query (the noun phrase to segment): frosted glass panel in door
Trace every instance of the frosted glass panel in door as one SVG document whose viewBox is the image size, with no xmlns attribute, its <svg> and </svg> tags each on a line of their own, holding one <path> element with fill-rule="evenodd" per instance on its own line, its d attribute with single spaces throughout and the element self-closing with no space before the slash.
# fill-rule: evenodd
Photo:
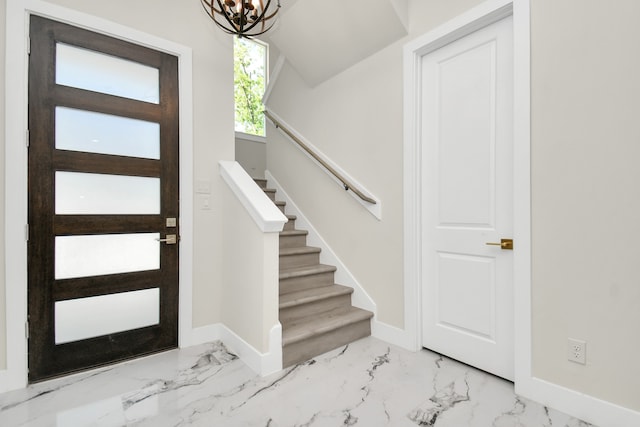
<svg viewBox="0 0 640 427">
<path fill-rule="evenodd" d="M 105 114 L 62 107 L 56 107 L 55 114 L 55 141 L 56 149 L 144 158 L 155 159 L 160 159 L 160 127 L 158 123 Z"/>
<path fill-rule="evenodd" d="M 150 289 L 62 301 L 55 302 L 55 343 L 59 344 L 155 325 L 159 323 L 159 288 Z"/>
<path fill-rule="evenodd" d="M 59 236 L 55 236 L 55 279 L 64 279 L 140 271 L 155 270 L 160 269 L 160 250 L 159 233 L 138 233 L 130 234 Z"/>
<path fill-rule="evenodd" d="M 160 178 L 69 172 L 59 172 L 55 176 L 55 214 L 160 214 Z"/>
<path fill-rule="evenodd" d="M 56 43 L 56 84 L 63 85 L 153 103 L 159 103 L 159 70 L 142 64 L 97 52 L 60 43 Z"/>
</svg>

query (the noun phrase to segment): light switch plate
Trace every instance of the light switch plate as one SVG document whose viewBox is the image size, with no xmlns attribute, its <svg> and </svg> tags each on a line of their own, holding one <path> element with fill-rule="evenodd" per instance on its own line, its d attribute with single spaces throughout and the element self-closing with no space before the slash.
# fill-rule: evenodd
<svg viewBox="0 0 640 427">
<path fill-rule="evenodd" d="M 211 208 L 211 204 L 210 197 L 205 195 L 199 197 L 200 201 L 200 209 L 203 210 L 210 210 Z"/>
<path fill-rule="evenodd" d="M 195 192 L 201 194 L 210 194 L 211 192 L 211 185 L 210 181 L 199 180 L 195 182 Z"/>
</svg>

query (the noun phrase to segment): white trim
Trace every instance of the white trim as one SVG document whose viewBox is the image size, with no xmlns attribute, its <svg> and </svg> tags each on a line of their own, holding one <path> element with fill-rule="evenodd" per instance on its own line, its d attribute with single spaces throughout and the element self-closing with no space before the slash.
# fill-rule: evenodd
<svg viewBox="0 0 640 427">
<path fill-rule="evenodd" d="M 7 1 L 6 5 L 5 98 L 6 103 L 5 114 L 5 252 L 6 322 L 6 350 L 7 364 L 0 387 L 0 392 L 23 387 L 27 384 L 27 348 L 25 334 L 25 324 L 27 313 L 27 247 L 24 228 L 27 222 L 27 152 L 24 142 L 27 119 L 27 88 L 26 71 L 27 67 L 26 46 L 27 36 L 24 10 L 17 1 Z M 17 141 L 12 145 L 9 141 Z"/>
<path fill-rule="evenodd" d="M 5 150 L 5 266 L 7 337 L 7 369 L 0 373 L 0 392 L 21 388 L 27 385 L 27 341 L 25 335 L 25 324 L 27 312 L 27 249 L 23 227 L 27 222 L 27 153 L 24 142 L 27 125 L 27 86 L 28 78 L 27 39 L 29 28 L 29 14 L 36 14 L 172 54 L 178 56 L 180 97 L 180 210 L 181 240 L 179 308 L 179 345 L 183 347 L 190 344 L 192 327 L 193 197 L 192 167 L 193 163 L 192 94 L 192 52 L 188 47 L 90 15 L 37 0 L 8 0 L 6 14 L 6 61 L 5 99 L 12 108 L 6 108 Z"/>
<path fill-rule="evenodd" d="M 621 427 L 640 426 L 640 413 L 632 410 L 556 384 L 535 377 L 531 377 L 516 384 L 516 393 L 547 406 L 552 407 L 591 424 L 602 427 Z"/>
<path fill-rule="evenodd" d="M 209 343 L 214 341 L 221 340 L 222 334 L 221 330 L 224 326 L 220 323 L 219 323 L 193 328 L 191 336 L 191 346 L 194 346 L 202 344 Z"/>
<path fill-rule="evenodd" d="M 279 322 L 270 329 L 269 344 L 269 353 L 261 353 L 226 326 L 220 323 L 201 327 L 194 329 L 192 334 L 193 340 L 192 345 L 196 345 L 210 342 L 218 340 L 222 341 L 229 350 L 236 355 L 250 368 L 259 375 L 265 376 L 282 370 L 282 332 L 281 325 Z"/>
<path fill-rule="evenodd" d="M 380 199 L 374 195 L 327 156 L 298 132 L 278 115 L 266 106 L 265 109 L 284 127 L 285 127 L 294 135 L 307 146 L 319 157 L 347 180 L 357 187 L 364 195 L 376 201 L 375 205 L 363 200 L 352 191 L 345 191 L 376 218 L 382 220 L 382 203 Z M 297 143 L 293 142 L 293 145 L 303 153 L 310 159 L 337 184 L 344 191 L 343 183 L 330 172 L 325 167 L 306 151 L 300 147 Z M 284 137 L 290 140 L 290 137 L 278 128 Z"/>
<path fill-rule="evenodd" d="M 382 322 L 374 318 L 374 319 L 371 325 L 371 336 L 392 344 L 410 351 L 415 351 L 414 338 L 408 331 Z"/>
<path fill-rule="evenodd" d="M 272 91 L 275 86 L 277 82 L 283 67 L 286 61 L 286 57 L 282 54 L 280 54 L 275 65 L 270 77 L 268 84 L 262 99 L 262 104 L 266 105 L 268 101 Z"/>
<path fill-rule="evenodd" d="M 235 139 L 237 140 L 241 140 L 259 143 L 266 144 L 267 140 L 265 136 L 249 134 L 244 132 L 235 131 Z"/>
<path fill-rule="evenodd" d="M 531 356 L 532 352 L 531 345 L 531 247 L 532 243 L 531 228 L 531 130 L 530 97 L 531 89 L 530 66 L 530 0 L 518 0 L 513 2 L 514 74 L 514 218 L 514 238 L 518 245 L 514 255 L 514 329 L 515 387 L 518 394 L 520 386 L 532 378 Z"/>
<path fill-rule="evenodd" d="M 231 190 L 245 208 L 260 230 L 265 233 L 278 233 L 283 230 L 284 225 L 287 221 L 286 217 L 276 206 L 247 173 L 237 161 L 219 161 L 220 170 L 220 174 Z"/>
</svg>

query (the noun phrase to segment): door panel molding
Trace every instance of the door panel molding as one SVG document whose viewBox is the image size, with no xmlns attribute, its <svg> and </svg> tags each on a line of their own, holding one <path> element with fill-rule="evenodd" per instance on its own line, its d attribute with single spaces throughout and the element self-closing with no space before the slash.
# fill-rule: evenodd
<svg viewBox="0 0 640 427">
<path fill-rule="evenodd" d="M 423 232 L 421 221 L 422 189 L 419 184 L 422 180 L 419 117 L 421 62 L 423 56 L 447 44 L 511 15 L 514 20 L 514 219 L 514 237 L 517 241 L 518 250 L 514 252 L 515 332 L 515 388 L 531 379 L 530 306 L 531 272 L 530 203 L 530 145 L 529 0 L 489 0 L 461 15 L 406 44 L 403 55 L 404 83 L 404 168 L 405 306 L 405 332 L 415 351 L 421 347 L 421 319 L 420 308 L 421 294 L 420 285 L 423 281 L 421 243 Z"/>
<path fill-rule="evenodd" d="M 6 369 L 0 368 L 0 392 L 23 388 L 27 383 L 27 341 L 25 331 L 27 307 L 26 235 L 27 213 L 27 163 L 25 137 L 27 126 L 27 84 L 28 78 L 27 53 L 29 16 L 35 14 L 129 41 L 178 56 L 180 96 L 180 187 L 181 235 L 179 333 L 179 347 L 187 347 L 193 342 L 192 314 L 193 258 L 193 126 L 192 51 L 189 47 L 111 21 L 39 0 L 7 1 L 6 20 L 6 34 L 13 42 L 6 47 L 6 80 L 5 95 L 8 107 L 5 111 L 5 232 L 6 334 Z"/>
<path fill-rule="evenodd" d="M 422 231 L 422 281 L 421 286 L 422 346 L 505 378 L 514 380 L 513 305 L 513 251 L 503 251 L 484 243 L 513 235 L 513 76 L 512 17 L 508 16 L 438 49 L 422 56 L 420 128 L 422 206 L 420 212 Z"/>
</svg>

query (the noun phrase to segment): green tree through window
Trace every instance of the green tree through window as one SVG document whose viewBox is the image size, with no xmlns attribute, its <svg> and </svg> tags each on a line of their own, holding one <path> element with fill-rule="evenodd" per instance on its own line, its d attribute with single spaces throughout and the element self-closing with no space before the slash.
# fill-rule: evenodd
<svg viewBox="0 0 640 427">
<path fill-rule="evenodd" d="M 267 46 L 249 39 L 236 37 L 234 41 L 234 85 L 235 107 L 235 131 L 261 136 L 265 136 L 265 121 L 263 111 L 262 99 L 265 90 Z"/>
</svg>

